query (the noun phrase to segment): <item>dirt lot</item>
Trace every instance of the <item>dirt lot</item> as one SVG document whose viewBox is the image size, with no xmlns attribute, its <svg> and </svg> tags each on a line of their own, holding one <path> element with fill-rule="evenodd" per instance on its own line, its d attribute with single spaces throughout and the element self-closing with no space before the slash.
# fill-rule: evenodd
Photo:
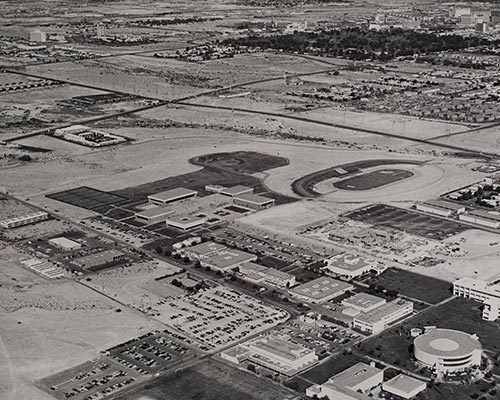
<svg viewBox="0 0 500 400">
<path fill-rule="evenodd" d="M 0 398 L 6 400 L 36 398 L 45 400 L 46 396 L 42 394 L 29 383 L 96 357 L 102 350 L 162 326 L 147 320 L 136 313 L 125 310 L 117 314 L 115 303 L 76 283 L 67 281 L 52 283 L 36 276 L 19 265 L 18 260 L 21 255 L 10 249 L 5 249 L 0 252 L 3 261 L 0 273 L 0 324 L 2 332 L 0 343 Z"/>
<path fill-rule="evenodd" d="M 117 397 L 121 400 L 142 400 L 146 399 L 181 400 L 278 400 L 293 399 L 297 396 L 290 391 L 266 380 L 259 379 L 250 373 L 242 371 L 218 361 L 209 360 L 181 372 L 160 378 L 131 394 Z"/>
</svg>

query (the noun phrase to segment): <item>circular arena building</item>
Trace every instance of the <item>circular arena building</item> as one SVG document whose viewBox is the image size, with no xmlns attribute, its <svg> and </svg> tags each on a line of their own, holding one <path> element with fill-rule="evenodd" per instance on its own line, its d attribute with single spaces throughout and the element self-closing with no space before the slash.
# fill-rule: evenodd
<svg viewBox="0 0 500 400">
<path fill-rule="evenodd" d="M 454 373 L 462 371 L 472 367 L 480 366 L 483 352 L 482 346 L 475 336 L 459 331 L 447 329 L 440 329 L 434 328 L 419 336 L 414 341 L 414 354 L 416 359 L 424 365 L 434 369 L 438 375 L 449 373 Z"/>
</svg>

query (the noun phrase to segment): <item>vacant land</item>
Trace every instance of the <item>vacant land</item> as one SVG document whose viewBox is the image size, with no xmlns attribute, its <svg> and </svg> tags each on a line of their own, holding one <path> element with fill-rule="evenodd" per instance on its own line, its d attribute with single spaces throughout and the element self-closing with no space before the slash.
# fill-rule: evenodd
<svg viewBox="0 0 500 400">
<path fill-rule="evenodd" d="M 450 283 L 442 280 L 414 273 L 410 271 L 390 268 L 381 275 L 367 279 L 365 283 L 376 286 L 381 286 L 385 289 L 398 291 L 402 295 L 413 299 L 417 299 L 432 304 L 436 304 L 448 298 L 452 295 Z"/>
<path fill-rule="evenodd" d="M 179 373 L 163 377 L 145 386 L 135 393 L 118 397 L 118 399 L 135 400 L 143 399 L 184 400 L 276 400 L 292 399 L 296 396 L 292 392 L 265 380 L 259 379 L 254 375 L 213 360 L 209 360 Z"/>
<path fill-rule="evenodd" d="M 385 169 L 383 170 L 375 171 L 349 178 L 333 183 L 333 186 L 339 189 L 348 190 L 367 190 L 376 188 L 408 178 L 414 175 L 413 173 L 414 172 L 396 169 Z"/>
<path fill-rule="evenodd" d="M 345 216 L 351 219 L 374 225 L 380 225 L 397 229 L 415 235 L 424 237 L 428 239 L 443 240 L 469 229 L 469 227 L 460 223 L 422 214 L 408 210 L 382 204 L 374 204 L 345 214 Z"/>
<path fill-rule="evenodd" d="M 338 178 L 350 175 L 365 169 L 383 165 L 400 164 L 409 164 L 416 165 L 421 164 L 421 162 L 409 160 L 387 159 L 376 159 L 372 160 L 364 160 L 336 166 L 312 173 L 295 180 L 292 184 L 293 191 L 297 194 L 304 197 L 316 197 L 321 195 L 314 190 L 314 186 L 319 183 L 332 178 Z"/>
</svg>

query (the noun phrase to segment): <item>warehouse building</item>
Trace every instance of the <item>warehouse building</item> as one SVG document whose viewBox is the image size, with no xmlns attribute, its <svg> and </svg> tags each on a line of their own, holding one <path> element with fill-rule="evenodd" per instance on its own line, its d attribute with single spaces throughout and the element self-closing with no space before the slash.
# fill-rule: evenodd
<svg viewBox="0 0 500 400">
<path fill-rule="evenodd" d="M 201 226 L 207 221 L 205 217 L 189 215 L 178 215 L 176 216 L 169 216 L 165 221 L 167 226 L 171 227 L 185 231 L 191 229 Z"/>
<path fill-rule="evenodd" d="M 257 365 L 289 377 L 294 375 L 314 365 L 318 362 L 318 357 L 313 349 L 304 346 L 295 342 L 287 335 L 268 335 L 264 336 L 260 336 L 245 343 L 225 351 L 221 353 L 221 357 L 236 364 L 247 362 Z"/>
<path fill-rule="evenodd" d="M 480 302 L 484 304 L 482 315 L 482 319 L 490 321 L 494 321 L 500 317 L 500 284 L 498 280 L 494 280 L 490 282 L 484 281 L 477 279 L 466 277 L 453 282 L 453 294 L 456 296 L 462 297 Z"/>
<path fill-rule="evenodd" d="M 382 388 L 384 391 L 404 399 L 411 399 L 416 396 L 420 393 L 426 390 L 427 386 L 426 382 L 408 376 L 406 375 L 400 374 L 382 384 Z"/>
<path fill-rule="evenodd" d="M 442 200 L 438 199 L 433 200 L 428 200 L 430 201 L 416 203 L 416 210 L 420 211 L 441 216 L 446 217 L 450 217 L 454 215 L 462 214 L 466 211 L 466 207 L 464 205 Z"/>
<path fill-rule="evenodd" d="M 341 295 L 354 288 L 351 284 L 328 277 L 321 277 L 301 285 L 290 290 L 289 294 L 293 297 L 299 300 L 310 303 L 323 303 Z"/>
<path fill-rule="evenodd" d="M 33 213 L 22 216 L 0 221 L 0 226 L 4 228 L 9 229 L 22 226 L 41 221 L 49 219 L 49 214 L 45 212 L 40 211 L 40 212 Z"/>
<path fill-rule="evenodd" d="M 371 334 L 376 334 L 384 330 L 389 325 L 413 313 L 413 303 L 409 301 L 399 299 L 382 305 L 369 312 L 362 313 L 354 317 L 353 322 L 353 328 Z"/>
<path fill-rule="evenodd" d="M 260 265 L 252 262 L 248 262 L 240 265 L 238 273 L 241 278 L 247 281 L 258 284 L 268 284 L 274 286 L 285 288 L 286 287 L 291 287 L 296 284 L 295 277 L 293 275 Z"/>
<path fill-rule="evenodd" d="M 174 210 L 163 207 L 155 207 L 140 211 L 135 214 L 135 220 L 149 224 L 164 222 L 168 216 L 174 213 Z"/>
<path fill-rule="evenodd" d="M 204 258 L 200 260 L 201 266 L 206 268 L 207 267 L 214 271 L 227 272 L 234 269 L 238 267 L 242 264 L 248 262 L 256 261 L 258 257 L 254 254 L 249 253 L 234 249 L 226 249 L 215 254 L 211 256 Z"/>
<path fill-rule="evenodd" d="M 160 206 L 177 201 L 197 196 L 197 192 L 196 191 L 184 188 L 177 188 L 165 191 L 148 196 L 149 203 Z"/>
<path fill-rule="evenodd" d="M 465 214 L 461 214 L 459 217 L 460 220 L 471 223 L 483 226 L 490 228 L 499 229 L 500 227 L 500 213 L 496 212 L 490 212 L 482 210 L 474 210 Z"/>
<path fill-rule="evenodd" d="M 372 259 L 368 259 L 352 253 L 345 253 L 341 254 L 338 254 L 325 260 L 326 270 L 331 273 L 344 278 L 351 279 L 358 277 L 367 273 L 372 269 L 374 269 L 377 265 L 377 261 Z"/>
<path fill-rule="evenodd" d="M 369 400 L 367 393 L 376 387 L 382 384 L 383 380 L 383 370 L 377 368 L 373 366 L 363 363 L 358 363 L 331 378 L 326 382 L 321 385 L 316 384 L 306 389 L 306 395 L 312 398 L 322 398 L 326 396 L 331 400 Z"/>
<path fill-rule="evenodd" d="M 191 260 L 201 260 L 207 258 L 220 252 L 229 249 L 225 246 L 214 242 L 206 242 L 191 247 L 187 247 L 180 250 L 180 256 L 187 257 Z"/>
<path fill-rule="evenodd" d="M 69 251 L 76 250 L 82 248 L 82 244 L 64 237 L 57 237 L 48 240 L 48 243 L 53 246 L 60 249 L 65 251 Z"/>
<path fill-rule="evenodd" d="M 275 200 L 271 198 L 266 197 L 249 193 L 247 194 L 239 195 L 233 198 L 233 203 L 238 206 L 254 210 L 261 210 L 269 208 L 273 206 L 275 202 Z"/>
</svg>

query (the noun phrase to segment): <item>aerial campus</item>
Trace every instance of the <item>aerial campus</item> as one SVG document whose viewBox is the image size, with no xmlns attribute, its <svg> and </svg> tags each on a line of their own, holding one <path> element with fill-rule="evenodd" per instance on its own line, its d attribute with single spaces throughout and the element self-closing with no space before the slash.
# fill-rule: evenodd
<svg viewBox="0 0 500 400">
<path fill-rule="evenodd" d="M 90 0 L 82 3 L 65 0 L 0 1 L 0 400 L 402 400 L 499 400 L 500 394 L 500 6 L 495 1 L 385 0 Z"/>
</svg>

